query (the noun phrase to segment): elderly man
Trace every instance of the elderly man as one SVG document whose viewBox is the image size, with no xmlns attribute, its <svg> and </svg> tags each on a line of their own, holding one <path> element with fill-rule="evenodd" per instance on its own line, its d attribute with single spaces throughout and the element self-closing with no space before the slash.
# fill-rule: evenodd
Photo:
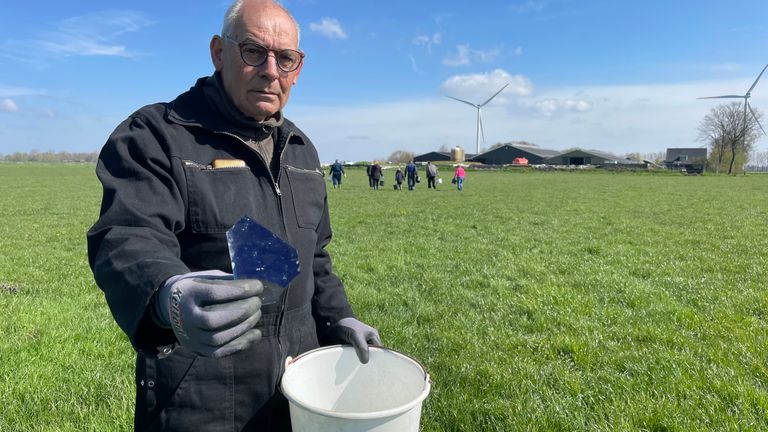
<svg viewBox="0 0 768 432">
<path fill-rule="evenodd" d="M 281 113 L 303 66 L 304 54 L 298 50 L 299 28 L 287 10 L 269 0 L 240 0 L 228 8 L 221 35 L 212 37 L 209 50 L 216 73 L 198 80 L 192 88 L 171 102 L 144 106 L 118 126 L 102 149 L 96 171 L 104 189 L 100 217 L 88 234 L 89 263 L 115 319 L 137 351 L 135 430 L 291 430 L 287 402 L 278 389 L 285 359 L 324 344 L 347 343 L 354 345 L 363 364 L 368 360 L 368 344 L 381 344 L 377 330 L 355 319 L 342 284 L 333 271 L 327 248 L 331 233 L 325 187 L 316 150 L 308 138 Z M 262 283 L 256 279 L 233 280 L 225 231 L 246 214 L 297 249 L 301 270 L 276 304 L 261 304 Z"/>
</svg>

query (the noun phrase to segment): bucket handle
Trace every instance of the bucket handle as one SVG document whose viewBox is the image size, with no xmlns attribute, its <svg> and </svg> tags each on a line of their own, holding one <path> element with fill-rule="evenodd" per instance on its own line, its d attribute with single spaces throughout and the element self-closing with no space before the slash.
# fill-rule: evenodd
<svg viewBox="0 0 768 432">
<path fill-rule="evenodd" d="M 424 380 L 428 382 L 431 386 L 431 380 L 425 366 L 418 360 L 400 351 L 380 345 L 368 345 L 371 347 L 379 348 L 399 354 L 406 357 L 415 362 L 419 365 L 424 373 Z M 335 346 L 327 346 L 318 348 L 302 353 L 295 357 L 287 356 L 285 360 L 284 366 L 284 370 L 286 370 L 295 362 L 305 356 L 313 352 L 318 350 L 330 348 Z M 341 347 L 346 345 L 338 345 L 334 345 Z M 345 346 L 353 346 L 351 345 L 347 345 Z"/>
</svg>

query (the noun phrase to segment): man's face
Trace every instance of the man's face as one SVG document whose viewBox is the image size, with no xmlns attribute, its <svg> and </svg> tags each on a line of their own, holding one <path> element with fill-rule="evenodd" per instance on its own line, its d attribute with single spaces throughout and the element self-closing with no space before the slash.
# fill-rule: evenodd
<svg viewBox="0 0 768 432">
<path fill-rule="evenodd" d="M 243 62 L 238 44 L 215 36 L 211 42 L 211 55 L 216 70 L 220 72 L 225 90 L 240 111 L 256 120 L 261 121 L 271 117 L 287 104 L 291 88 L 297 81 L 301 68 L 291 72 L 285 72 L 278 68 L 273 52 L 269 55 L 265 63 L 255 67 Z M 260 2 L 246 2 L 243 6 L 240 22 L 235 26 L 235 34 L 225 35 L 239 42 L 252 42 L 273 50 L 297 49 L 298 37 L 293 21 L 284 11 L 273 5 Z"/>
</svg>

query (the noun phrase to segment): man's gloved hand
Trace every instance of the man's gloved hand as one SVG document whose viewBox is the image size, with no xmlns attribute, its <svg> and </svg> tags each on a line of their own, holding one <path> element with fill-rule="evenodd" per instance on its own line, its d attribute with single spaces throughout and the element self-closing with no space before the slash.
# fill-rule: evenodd
<svg viewBox="0 0 768 432">
<path fill-rule="evenodd" d="M 329 329 L 332 340 L 339 343 L 349 343 L 354 347 L 359 360 L 364 364 L 368 363 L 369 359 L 369 352 L 368 345 L 381 346 L 382 344 L 378 331 L 374 328 L 352 317 L 348 317 L 340 320 Z"/>
<path fill-rule="evenodd" d="M 253 328 L 261 317 L 261 301 L 259 297 L 263 290 L 262 282 L 255 279 L 246 279 L 234 280 L 232 275 L 219 271 L 203 271 L 174 276 L 168 279 L 155 295 L 154 312 L 158 322 L 162 325 L 172 328 L 181 346 L 199 355 L 217 358 L 229 355 L 242 350 L 261 339 L 261 331 Z"/>
</svg>

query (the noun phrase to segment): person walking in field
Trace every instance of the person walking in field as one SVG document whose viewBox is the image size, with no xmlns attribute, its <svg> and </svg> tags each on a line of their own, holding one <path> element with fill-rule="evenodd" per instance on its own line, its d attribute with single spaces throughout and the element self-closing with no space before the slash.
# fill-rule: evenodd
<svg viewBox="0 0 768 432">
<path fill-rule="evenodd" d="M 401 168 L 398 167 L 395 173 L 395 189 L 401 192 L 402 188 L 402 184 L 404 179 L 404 174 Z"/>
<path fill-rule="evenodd" d="M 406 167 L 406 174 L 408 190 L 410 191 L 414 190 L 416 184 L 418 179 L 418 171 L 416 165 L 412 159 Z"/>
<path fill-rule="evenodd" d="M 369 362 L 368 344 L 382 345 L 378 331 L 354 317 L 342 280 L 335 274 L 328 248 L 332 235 L 326 189 L 316 148 L 305 134 L 282 113 L 303 66 L 304 54 L 299 49 L 299 26 L 286 8 L 270 0 L 237 0 L 227 9 L 221 34 L 212 36 L 208 47 L 215 71 L 172 101 L 144 106 L 119 124 L 100 152 L 96 173 L 104 189 L 99 218 L 87 233 L 89 264 L 113 316 L 136 352 L 134 430 L 139 431 L 292 431 L 288 403 L 278 386 L 287 359 L 324 345 L 352 344 L 361 363 Z M 261 304 L 264 285 L 259 279 L 234 279 L 225 230 L 247 215 L 296 249 L 301 270 L 275 304 Z"/>
<path fill-rule="evenodd" d="M 368 178 L 369 186 L 370 188 L 374 188 L 374 182 L 372 174 L 373 168 L 374 163 L 372 163 L 366 166 L 366 173 Z"/>
<path fill-rule="evenodd" d="M 428 188 L 436 189 L 436 179 L 438 175 L 438 168 L 434 163 L 430 161 L 426 168 L 426 172 L 428 183 Z"/>
<path fill-rule="evenodd" d="M 456 184 L 459 191 L 463 191 L 463 185 L 465 177 L 465 170 L 463 166 L 459 164 L 456 169 L 455 172 L 454 177 L 454 181 Z"/>
<path fill-rule="evenodd" d="M 345 176 L 345 172 L 343 166 L 337 159 L 334 164 L 331 165 L 330 170 L 331 177 L 334 189 L 341 187 L 342 181 L 342 176 Z"/>
<path fill-rule="evenodd" d="M 379 189 L 382 176 L 382 168 L 380 164 L 376 160 L 371 167 L 371 177 L 374 191 Z"/>
</svg>

